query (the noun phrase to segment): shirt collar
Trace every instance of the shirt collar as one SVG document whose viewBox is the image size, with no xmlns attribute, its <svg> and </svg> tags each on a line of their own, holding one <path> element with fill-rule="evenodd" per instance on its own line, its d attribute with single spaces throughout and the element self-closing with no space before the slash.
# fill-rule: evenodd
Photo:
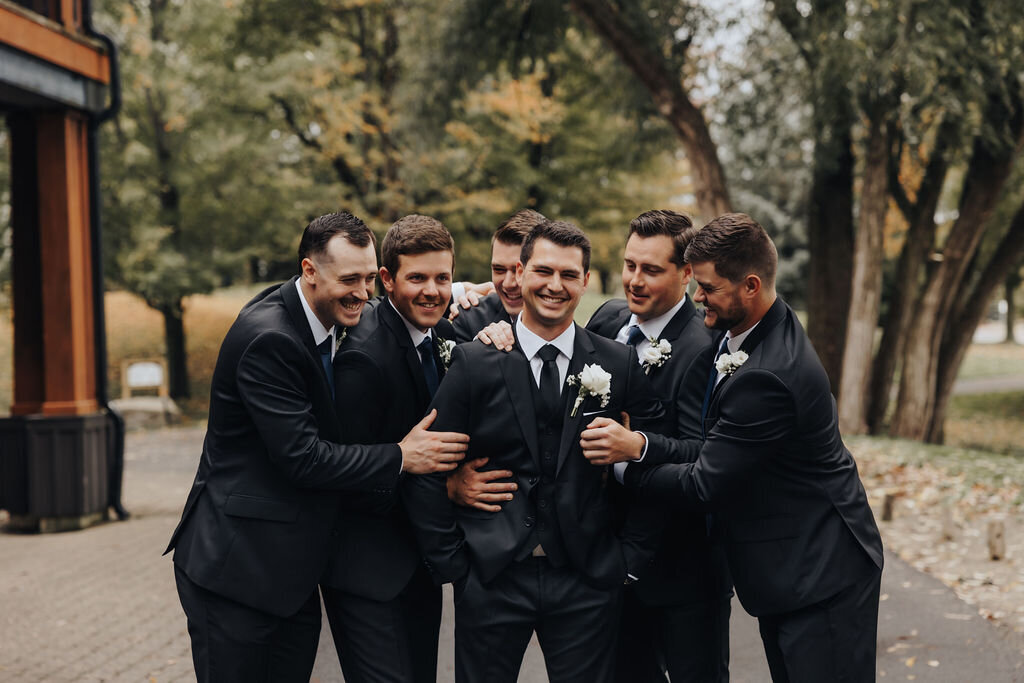
<svg viewBox="0 0 1024 683">
<path fill-rule="evenodd" d="M 515 321 L 516 334 L 519 344 L 528 361 L 532 360 L 542 346 L 552 344 L 567 358 L 572 359 L 575 336 L 575 324 L 572 324 L 556 338 L 550 341 L 545 340 L 528 329 L 522 321 L 521 314 Z"/>
<path fill-rule="evenodd" d="M 432 336 L 432 330 L 428 329 L 426 333 L 422 331 L 408 321 L 397 308 L 389 296 L 387 299 L 388 303 L 397 314 L 405 326 L 409 334 L 414 347 L 418 347 L 423 340 Z"/>
<path fill-rule="evenodd" d="M 687 299 L 685 291 L 683 296 L 678 303 L 666 312 L 656 317 L 643 322 L 638 321 L 636 314 L 631 314 L 627 327 L 634 325 L 638 326 L 645 336 L 645 338 L 658 340 L 667 325 L 685 303 Z"/>
<path fill-rule="evenodd" d="M 335 332 L 336 326 L 332 325 L 330 328 L 326 328 L 315 314 L 306 299 L 301 284 L 301 277 L 295 280 L 295 285 L 298 292 L 300 300 L 313 336 L 314 344 L 318 347 L 326 338 L 330 337 L 335 341 Z M 332 359 L 336 348 L 336 343 L 332 343 Z"/>
<path fill-rule="evenodd" d="M 756 327 L 761 322 L 759 321 L 745 331 L 735 336 L 736 337 L 731 336 L 731 332 L 727 331 L 725 339 L 730 353 L 734 353 L 739 350 L 743 342 Z"/>
</svg>

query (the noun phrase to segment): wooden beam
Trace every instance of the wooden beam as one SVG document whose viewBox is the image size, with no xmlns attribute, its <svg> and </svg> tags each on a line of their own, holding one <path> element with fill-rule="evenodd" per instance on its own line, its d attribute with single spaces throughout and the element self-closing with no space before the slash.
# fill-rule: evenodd
<svg viewBox="0 0 1024 683">
<path fill-rule="evenodd" d="M 109 59 L 101 45 L 65 29 L 58 24 L 37 16 L 18 7 L 0 0 L 0 42 L 95 81 L 108 85 L 110 78 L 110 68 Z"/>
</svg>

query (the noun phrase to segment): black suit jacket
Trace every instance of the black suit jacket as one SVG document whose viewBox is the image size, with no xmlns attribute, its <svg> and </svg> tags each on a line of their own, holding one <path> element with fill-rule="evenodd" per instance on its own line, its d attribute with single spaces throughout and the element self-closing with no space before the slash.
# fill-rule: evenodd
<svg viewBox="0 0 1024 683">
<path fill-rule="evenodd" d="M 828 379 L 797 317 L 779 298 L 740 346 L 750 357 L 740 368 L 717 384 L 705 422 L 707 437 L 695 463 L 664 465 L 627 472 L 627 482 L 649 492 L 665 492 L 714 509 L 716 530 L 721 531 L 738 597 L 749 613 L 760 616 L 789 612 L 823 600 L 883 566 L 881 540 L 852 456 L 842 442 Z M 663 442 L 652 440 L 650 450 L 662 448 Z"/>
<path fill-rule="evenodd" d="M 338 418 L 346 436 L 361 443 L 395 443 L 401 440 L 424 415 L 430 400 L 419 355 L 399 314 L 386 299 L 363 316 L 357 327 L 350 329 L 341 353 L 335 359 L 336 385 L 345 389 L 337 393 L 336 403 Z M 385 495 L 370 493 L 357 496 L 345 496 L 337 530 L 338 541 L 324 582 L 333 587 L 377 601 L 391 600 L 400 593 L 421 561 L 404 509 L 398 503 L 396 493 Z M 442 319 L 435 329 L 434 355 L 439 374 L 443 379 L 444 365 L 438 353 L 437 339 L 452 339 L 451 324 Z"/>
<path fill-rule="evenodd" d="M 530 539 L 532 506 L 530 495 L 542 476 L 532 389 L 533 376 L 526 358 L 518 346 L 507 354 L 477 341 L 456 347 L 451 367 L 431 406 L 439 409 L 434 429 L 467 433 L 471 437 L 466 459 L 489 457 L 486 469 L 509 469 L 519 487 L 515 497 L 495 513 L 453 505 L 447 498 L 444 476 L 431 475 L 406 478 L 404 483 L 410 514 L 423 553 L 438 582 L 454 581 L 467 573 L 471 562 L 483 582 L 489 582 L 518 556 Z M 628 524 L 618 537 L 613 531 L 606 487 L 607 468 L 592 465 L 583 457 L 578 438 L 585 425 L 598 415 L 616 417 L 625 410 L 641 425 L 660 418 L 662 410 L 631 348 L 607 340 L 577 327 L 573 355 L 567 376 L 578 374 L 585 364 L 598 364 L 612 375 L 610 403 L 602 410 L 599 399 L 588 396 L 573 417 L 569 417 L 579 389 L 567 385 L 563 387 L 564 419 L 553 485 L 556 515 L 569 561 L 591 585 L 607 588 L 622 584 L 628 571 L 635 574 L 644 566 L 657 539 L 650 536 L 648 519 Z"/>
<path fill-rule="evenodd" d="M 637 596 L 650 605 L 665 605 L 689 603 L 717 598 L 729 585 L 723 552 L 710 544 L 705 513 L 670 504 L 666 526 L 655 556 L 634 587 Z M 666 411 L 666 432 L 668 436 L 700 437 L 700 411 L 708 368 L 703 352 L 711 346 L 711 334 L 691 300 L 687 298 L 659 336 L 671 344 L 671 355 L 663 365 L 649 369 L 648 376 Z M 602 305 L 587 324 L 587 329 L 614 340 L 631 315 L 625 299 L 613 299 Z M 615 501 L 624 507 L 635 503 L 635 492 L 614 485 Z M 659 450 L 645 457 L 645 463 L 675 453 Z"/>
<path fill-rule="evenodd" d="M 402 455 L 396 444 L 373 446 L 339 446 L 344 437 L 336 418 L 328 382 L 293 280 L 261 293 L 244 307 L 223 341 L 213 377 L 208 428 L 198 471 L 179 524 L 167 549 L 175 549 L 174 562 L 197 584 L 217 594 L 279 616 L 293 615 L 311 595 L 326 565 L 331 531 L 338 515 L 340 491 L 392 491 L 397 484 Z"/>
<path fill-rule="evenodd" d="M 454 328 L 455 338 L 458 343 L 464 343 L 472 340 L 480 330 L 492 323 L 502 321 L 511 323 L 511 319 L 504 307 L 500 298 L 497 293 L 493 293 L 481 299 L 478 305 L 468 309 L 460 309 L 459 314 L 452 322 Z"/>
</svg>

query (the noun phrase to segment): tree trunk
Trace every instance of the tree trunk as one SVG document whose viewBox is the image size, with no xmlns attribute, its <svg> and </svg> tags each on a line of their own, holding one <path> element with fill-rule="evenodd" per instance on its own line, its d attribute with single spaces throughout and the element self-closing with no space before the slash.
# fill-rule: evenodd
<svg viewBox="0 0 1024 683">
<path fill-rule="evenodd" d="M 948 170 L 948 146 L 955 136 L 955 124 L 947 119 L 939 128 L 923 179 L 917 189 L 914 204 L 910 205 L 895 173 L 890 179 L 890 187 L 894 192 L 909 224 L 903 248 L 899 258 L 887 315 L 883 327 L 883 335 L 874 361 L 867 410 L 868 429 L 873 435 L 881 432 L 888 409 L 897 361 L 902 357 L 916 302 L 921 288 L 922 272 L 935 240 L 936 226 L 934 216 Z"/>
<path fill-rule="evenodd" d="M 964 278 L 1004 184 L 1011 170 L 1016 151 L 1015 146 L 1006 145 L 993 150 L 985 140 L 978 137 L 975 141 L 971 160 L 965 175 L 959 214 L 944 244 L 941 262 L 926 285 L 911 326 L 904 356 L 898 403 L 892 426 L 893 436 L 918 440 L 923 440 L 931 433 L 936 405 L 935 400 L 939 395 L 938 374 L 942 335 L 950 319 L 950 313 L 964 283 Z M 1017 110 L 1011 123 L 1015 141 L 1021 136 L 1021 113 Z M 1002 116 L 1006 113 L 1003 107 L 995 106 Z M 971 299 L 970 303 L 980 305 L 979 301 Z"/>
<path fill-rule="evenodd" d="M 717 154 L 717 149 L 700 109 L 692 103 L 684 89 L 679 73 L 672 72 L 673 67 L 630 27 L 617 8 L 605 0 L 570 0 L 570 7 L 595 31 L 647 88 L 658 110 L 673 129 L 683 145 L 690 167 L 700 216 L 706 221 L 732 210 L 724 171 Z"/>
<path fill-rule="evenodd" d="M 884 231 L 888 204 L 887 179 L 889 143 L 889 129 L 882 115 L 878 115 L 870 122 L 860 199 L 859 223 L 855 238 L 850 303 L 842 364 L 838 408 L 840 427 L 844 433 L 863 433 L 866 429 L 866 402 L 871 372 L 871 364 L 881 298 Z"/>
<path fill-rule="evenodd" d="M 168 379 L 170 396 L 175 399 L 186 399 L 190 397 L 189 381 L 187 367 L 187 354 L 185 344 L 185 335 L 183 323 L 183 312 L 182 301 L 180 298 L 157 307 L 163 317 L 164 323 L 166 347 L 166 358 L 168 365 Z"/>
<path fill-rule="evenodd" d="M 854 160 L 851 149 L 850 128 L 852 121 L 844 120 L 820 127 L 816 136 L 815 162 L 808 208 L 808 243 L 810 262 L 808 286 L 808 335 L 829 378 L 833 393 L 838 393 L 847 323 L 852 271 L 853 235 L 853 221 L 852 217 Z"/>
<path fill-rule="evenodd" d="M 935 406 L 925 439 L 932 443 L 942 443 L 944 434 L 944 424 L 953 385 L 964 357 L 971 343 L 974 333 L 999 285 L 1005 281 L 1007 275 L 1020 261 L 1024 253 L 1024 203 L 1015 214 L 1009 229 L 978 277 L 974 286 L 969 293 L 962 293 L 943 336 L 938 365 L 938 374 L 934 402 Z"/>
<path fill-rule="evenodd" d="M 1013 269 L 1007 276 L 1004 284 L 1005 288 L 1005 299 L 1007 307 L 1005 323 L 1006 329 L 1006 338 L 1003 343 L 1010 344 L 1016 344 L 1015 332 L 1016 318 L 1015 293 L 1016 288 L 1021 284 L 1021 279 L 1020 274 Z"/>
</svg>

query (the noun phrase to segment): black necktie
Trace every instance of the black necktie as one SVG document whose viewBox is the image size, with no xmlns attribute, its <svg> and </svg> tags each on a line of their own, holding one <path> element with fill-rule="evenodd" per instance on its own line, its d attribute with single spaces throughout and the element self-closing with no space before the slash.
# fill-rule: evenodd
<svg viewBox="0 0 1024 683">
<path fill-rule="evenodd" d="M 335 387 L 333 366 L 332 359 L 332 339 L 329 335 L 318 347 L 323 368 L 328 382 L 332 397 L 335 398 Z"/>
<path fill-rule="evenodd" d="M 631 325 L 628 331 L 628 335 L 626 341 L 627 345 L 635 346 L 646 337 L 638 325 Z"/>
<path fill-rule="evenodd" d="M 439 385 L 439 377 L 433 351 L 433 336 L 428 336 L 417 346 L 429 395 L 432 400 Z"/>
<path fill-rule="evenodd" d="M 716 365 L 717 361 L 728 349 L 727 343 L 728 339 L 726 336 L 722 341 L 711 367 L 701 412 L 701 422 L 702 436 L 706 438 L 704 423 L 709 407 L 710 402 L 717 382 L 718 373 Z"/>
<path fill-rule="evenodd" d="M 537 355 L 542 359 L 543 363 L 540 375 L 539 387 L 544 415 L 557 415 L 559 411 L 560 385 L 558 368 L 556 362 L 559 352 L 558 348 L 550 344 L 546 344 L 539 350 Z"/>
</svg>

